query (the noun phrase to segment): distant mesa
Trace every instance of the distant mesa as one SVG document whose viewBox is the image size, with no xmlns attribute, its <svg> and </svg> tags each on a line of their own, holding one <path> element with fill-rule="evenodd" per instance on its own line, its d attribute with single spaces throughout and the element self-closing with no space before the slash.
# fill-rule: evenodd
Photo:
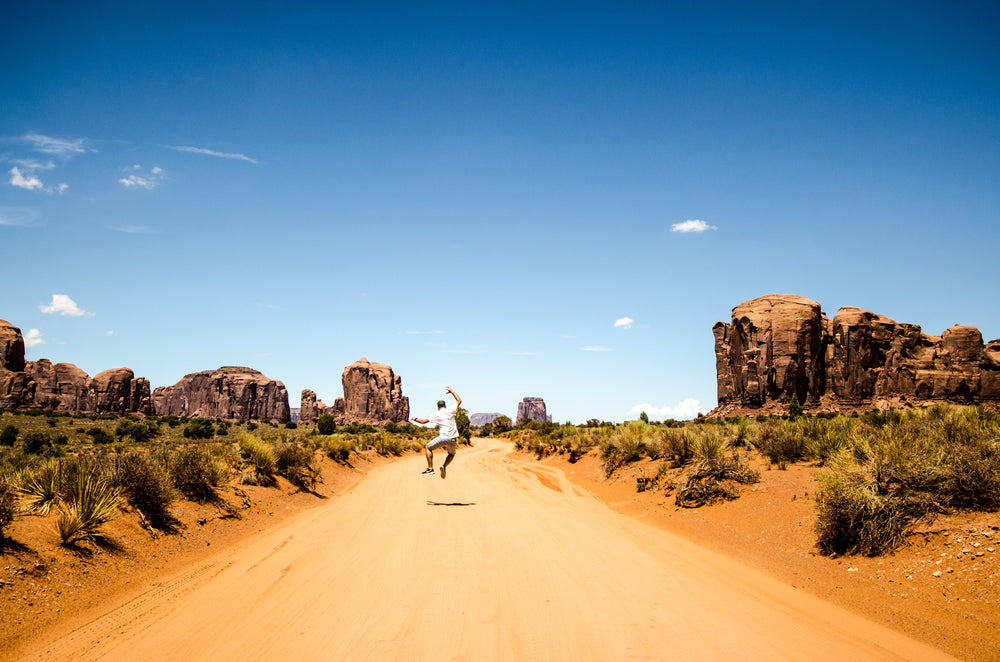
<svg viewBox="0 0 1000 662">
<path fill-rule="evenodd" d="M 491 424 L 496 419 L 504 414 L 494 412 L 492 413 L 474 413 L 470 415 L 470 425 L 477 427 L 480 427 L 487 424 Z"/>
<path fill-rule="evenodd" d="M 402 423 L 409 420 L 409 398 L 402 395 L 401 380 L 388 365 L 370 362 L 365 357 L 344 368 L 342 375 L 343 396 L 336 399 L 332 408 L 318 400 L 314 391 L 307 389 L 302 391 L 300 410 L 301 422 L 313 422 L 326 413 L 330 413 L 338 424 L 362 423 L 381 425 L 389 422 Z"/>
<path fill-rule="evenodd" d="M 215 370 L 188 374 L 173 386 L 156 388 L 152 395 L 153 409 L 157 415 L 194 416 L 235 420 L 273 420 L 284 423 L 291 419 L 287 390 L 282 382 L 270 379 L 258 371 L 247 367 L 225 366 Z"/>
<path fill-rule="evenodd" d="M 850 411 L 925 406 L 938 402 L 969 404 L 1000 404 L 1000 339 L 984 343 L 977 327 L 954 325 L 939 336 L 926 335 L 918 325 L 896 322 L 884 316 L 855 307 L 841 307 L 831 322 L 815 301 L 797 295 L 771 294 L 742 303 L 733 309 L 731 323 L 718 322 L 714 326 L 718 404 L 712 415 L 786 411 L 793 395 L 806 407 L 820 411 Z"/>
<path fill-rule="evenodd" d="M 19 328 L 0 319 L 0 408 L 44 409 L 65 412 L 155 415 L 198 416 L 234 420 L 269 420 L 288 421 L 290 416 L 287 393 L 282 382 L 269 379 L 256 370 L 243 367 L 227 367 L 188 375 L 172 386 L 158 388 L 151 393 L 147 378 L 136 378 L 132 370 L 125 368 L 107 369 L 91 378 L 77 366 L 67 363 L 52 363 L 47 359 L 25 362 L 23 337 Z"/>
<path fill-rule="evenodd" d="M 0 320 L 0 408 L 32 408 L 68 412 L 127 414 L 151 414 L 150 385 L 146 378 L 136 378 L 129 368 L 121 368 L 103 371 L 92 378 L 72 363 L 52 363 L 47 359 L 25 362 L 23 337 L 19 328 L 4 320 Z"/>
<path fill-rule="evenodd" d="M 552 421 L 552 417 L 547 414 L 546 407 L 544 400 L 540 397 L 525 397 L 518 405 L 516 423 L 526 419 L 544 423 Z"/>
</svg>

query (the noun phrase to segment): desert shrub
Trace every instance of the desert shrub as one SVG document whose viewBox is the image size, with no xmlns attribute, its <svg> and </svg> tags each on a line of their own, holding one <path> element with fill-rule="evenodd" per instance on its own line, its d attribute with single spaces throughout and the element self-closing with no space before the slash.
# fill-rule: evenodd
<svg viewBox="0 0 1000 662">
<path fill-rule="evenodd" d="M 175 495 L 170 475 L 167 468 L 147 453 L 131 452 L 116 457 L 113 481 L 127 502 L 138 511 L 145 520 L 152 526 L 159 529 L 172 529 L 172 519 L 169 509 Z"/>
<path fill-rule="evenodd" d="M 279 442 L 274 446 L 275 466 L 276 471 L 302 490 L 312 490 L 318 481 L 320 474 L 319 468 L 314 465 L 314 456 L 312 451 L 296 443 Z"/>
<path fill-rule="evenodd" d="M 96 426 L 91 426 L 86 432 L 87 435 L 92 437 L 93 442 L 96 444 L 109 444 L 114 442 L 114 437 L 104 429 Z"/>
<path fill-rule="evenodd" d="M 620 466 L 640 460 L 647 455 L 650 446 L 658 435 L 655 427 L 637 420 L 627 422 L 619 427 L 615 431 L 601 446 L 601 458 L 605 476 L 610 477 Z"/>
<path fill-rule="evenodd" d="M 513 422 L 508 416 L 499 416 L 491 422 L 493 430 L 496 434 L 502 434 L 513 429 Z"/>
<path fill-rule="evenodd" d="M 658 452 L 658 457 L 670 459 L 674 467 L 679 467 L 690 463 L 694 457 L 694 447 L 697 434 L 689 430 L 680 428 L 672 428 L 665 431 L 662 437 L 662 450 Z"/>
<path fill-rule="evenodd" d="M 807 449 L 805 437 L 796 423 L 777 420 L 769 420 L 759 426 L 758 437 L 755 443 L 759 451 L 770 461 L 776 464 L 782 469 L 786 468 L 787 464 L 802 460 L 807 457 Z"/>
<path fill-rule="evenodd" d="M 237 440 L 244 466 L 240 478 L 240 483 L 263 486 L 272 486 L 276 484 L 275 476 L 276 470 L 276 459 L 274 446 L 268 442 L 248 433 L 240 433 Z"/>
<path fill-rule="evenodd" d="M 292 421 L 289 421 L 284 424 L 285 429 L 290 429 L 292 430 L 297 429 L 298 426 L 296 422 Z"/>
<path fill-rule="evenodd" d="M 316 429 L 320 435 L 329 435 L 334 433 L 336 429 L 336 422 L 334 418 L 331 414 L 326 413 L 319 416 L 319 417 L 316 423 Z"/>
<path fill-rule="evenodd" d="M 210 439 L 215 436 L 215 428 L 211 419 L 197 417 L 190 420 L 184 428 L 183 435 L 185 438 L 198 439 Z"/>
<path fill-rule="evenodd" d="M 54 506 L 60 501 L 64 488 L 65 479 L 64 464 L 57 460 L 50 460 L 39 467 L 25 470 L 20 473 L 20 483 L 18 488 L 23 503 L 23 507 L 26 511 L 46 516 Z"/>
<path fill-rule="evenodd" d="M 890 425 L 898 425 L 904 422 L 904 415 L 901 411 L 893 409 L 882 411 L 875 409 L 864 413 L 861 417 L 862 422 L 873 427 L 881 428 Z"/>
<path fill-rule="evenodd" d="M 833 472 L 822 476 L 816 504 L 817 517 L 815 527 L 817 535 L 817 547 L 822 553 L 830 555 L 859 554 L 874 556 L 890 551 L 902 543 L 913 522 L 927 514 L 927 504 L 905 499 L 896 499 L 878 493 L 874 485 L 857 472 L 843 473 Z"/>
<path fill-rule="evenodd" d="M 159 424 L 151 420 L 141 421 L 134 421 L 122 418 L 118 423 L 115 429 L 114 434 L 120 441 L 127 437 L 138 443 L 150 441 L 160 434 Z"/>
<path fill-rule="evenodd" d="M 654 476 L 649 476 L 641 475 L 636 478 L 636 492 L 654 491 L 664 486 L 668 491 L 673 488 L 669 480 L 669 474 L 670 466 L 666 463 L 660 463 Z"/>
<path fill-rule="evenodd" d="M 51 446 L 51 439 L 48 433 L 37 431 L 33 431 L 25 434 L 22 440 L 22 445 L 24 452 L 37 455 L 41 454 L 46 447 Z"/>
<path fill-rule="evenodd" d="M 100 465 L 80 462 L 73 473 L 73 480 L 67 484 L 68 498 L 60 506 L 61 512 L 56 525 L 57 532 L 63 544 L 68 545 L 84 539 L 95 540 L 103 537 L 101 527 L 116 515 L 119 501 L 119 489 L 102 473 Z"/>
<path fill-rule="evenodd" d="M 401 456 L 409 447 L 409 443 L 397 436 L 383 433 L 379 433 L 374 436 L 374 443 L 372 444 L 378 454 L 384 456 Z"/>
<path fill-rule="evenodd" d="M 850 447 L 853 434 L 857 426 L 857 420 L 845 416 L 835 417 L 819 414 L 816 418 L 808 419 L 802 419 L 799 423 L 805 437 L 805 454 L 809 457 L 817 459 L 821 465 L 826 465 L 843 450 Z"/>
<path fill-rule="evenodd" d="M 736 451 L 727 456 L 723 451 L 716 452 L 714 448 L 705 456 L 709 459 L 702 460 L 689 475 L 684 486 L 679 489 L 675 497 L 675 502 L 678 506 L 690 508 L 700 507 L 722 500 L 733 500 L 740 496 L 740 485 L 759 483 L 759 473 L 745 466 Z"/>
<path fill-rule="evenodd" d="M 352 444 L 350 440 L 340 436 L 331 436 L 321 440 L 320 447 L 325 454 L 333 460 L 345 465 L 348 461 L 353 448 Z"/>
<path fill-rule="evenodd" d="M 0 432 L 0 446 L 13 447 L 13 446 L 17 439 L 19 432 L 18 428 L 11 424 L 7 424 Z"/>
<path fill-rule="evenodd" d="M 718 461 L 729 448 L 729 443 L 720 431 L 709 429 L 705 429 L 695 436 L 691 449 L 694 459 L 704 463 L 712 463 Z"/>
<path fill-rule="evenodd" d="M 5 529 L 12 523 L 17 510 L 17 493 L 12 481 L 6 476 L 0 476 L 0 539 L 5 538 Z"/>
<path fill-rule="evenodd" d="M 216 497 L 215 488 L 219 483 L 220 477 L 220 469 L 215 459 L 203 448 L 199 446 L 189 446 L 171 456 L 168 467 L 169 474 L 175 488 L 189 498 L 199 501 L 211 501 Z"/>
</svg>

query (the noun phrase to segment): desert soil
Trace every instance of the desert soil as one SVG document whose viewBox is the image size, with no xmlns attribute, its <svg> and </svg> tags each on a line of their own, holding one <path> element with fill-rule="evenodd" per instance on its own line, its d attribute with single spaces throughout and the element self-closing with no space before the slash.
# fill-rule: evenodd
<svg viewBox="0 0 1000 662">
<path fill-rule="evenodd" d="M 803 467 L 762 472 L 762 481 L 736 501 L 691 511 L 675 508 L 669 494 L 634 493 L 635 474 L 652 468 L 635 465 L 613 480 L 604 480 L 593 454 L 572 465 L 559 456 L 541 462 L 511 452 L 509 441 L 477 440 L 473 449 L 462 448 L 446 479 L 421 476 L 422 456 L 352 470 L 327 467 L 322 499 L 290 489 L 245 488 L 225 493 L 239 519 L 216 507 L 186 504 L 179 518 L 188 523 L 179 534 L 155 537 L 123 517 L 112 534 L 118 549 L 89 549 L 67 554 L 48 537 L 35 536 L 39 518 L 20 518 L 4 551 L 0 591 L 2 660 L 239 660 L 272 659 L 327 660 L 873 660 L 1000 659 L 1000 619 L 996 598 L 997 560 L 992 549 L 1000 534 L 987 518 L 941 520 L 896 555 L 879 559 L 827 559 L 812 552 L 813 470 Z"/>
</svg>

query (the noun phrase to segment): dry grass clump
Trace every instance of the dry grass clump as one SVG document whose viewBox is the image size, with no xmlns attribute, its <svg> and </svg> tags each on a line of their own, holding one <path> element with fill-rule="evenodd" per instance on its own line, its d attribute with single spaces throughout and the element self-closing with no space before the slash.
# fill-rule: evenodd
<svg viewBox="0 0 1000 662">
<path fill-rule="evenodd" d="M 24 468 L 16 474 L 19 479 L 19 485 L 18 490 L 21 496 L 22 509 L 27 512 L 44 516 L 60 501 L 64 487 L 64 479 L 63 462 L 56 459 L 50 459 L 34 470 Z"/>
<path fill-rule="evenodd" d="M 262 486 L 274 486 L 276 482 L 277 461 L 274 446 L 270 443 L 250 433 L 241 432 L 237 438 L 240 454 L 244 464 L 240 477 L 240 483 Z"/>
<path fill-rule="evenodd" d="M 298 443 L 281 441 L 274 445 L 275 470 L 290 481 L 294 485 L 303 490 L 309 491 L 314 489 L 320 478 L 320 468 L 314 464 L 314 452 Z"/>
<path fill-rule="evenodd" d="M 606 477 L 610 477 L 616 470 L 625 465 L 642 459 L 648 455 L 650 448 L 657 446 L 660 439 L 660 435 L 656 427 L 642 421 L 637 420 L 628 422 L 616 428 L 609 438 L 602 442 L 600 447 L 602 464 Z"/>
<path fill-rule="evenodd" d="M 228 468 L 225 463 L 210 454 L 206 448 L 201 445 L 190 445 L 175 453 L 168 456 L 167 469 L 175 487 L 188 498 L 197 501 L 212 501 L 217 498 L 215 488 L 224 480 L 228 473 Z"/>
<path fill-rule="evenodd" d="M 11 479 L 5 475 L 0 475 L 0 540 L 5 539 L 4 529 L 11 524 L 17 511 L 17 491 Z"/>
<path fill-rule="evenodd" d="M 339 435 L 329 435 L 318 440 L 319 448 L 331 459 L 341 464 L 348 464 L 351 452 L 355 450 L 351 440 Z"/>
<path fill-rule="evenodd" d="M 113 480 L 120 490 L 124 499 L 137 511 L 144 522 L 155 529 L 168 530 L 173 528 L 174 522 L 170 512 L 170 507 L 177 495 L 167 467 L 160 461 L 146 452 L 129 451 L 114 458 Z"/>
</svg>

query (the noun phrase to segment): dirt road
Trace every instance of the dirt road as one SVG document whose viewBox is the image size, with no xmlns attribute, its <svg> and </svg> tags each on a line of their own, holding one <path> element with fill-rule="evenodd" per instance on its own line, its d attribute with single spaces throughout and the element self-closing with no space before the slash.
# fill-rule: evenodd
<svg viewBox="0 0 1000 662">
<path fill-rule="evenodd" d="M 148 591 L 27 658 L 34 660 L 545 660 L 835 660 L 945 660 L 946 655 L 678 537 L 619 515 L 573 485 L 557 470 L 507 457 L 508 443 L 480 441 L 474 449 L 462 449 L 446 479 L 419 475 L 424 460 L 417 456 L 376 469 L 348 494 L 297 516 L 237 550 L 231 550 Z"/>
</svg>

